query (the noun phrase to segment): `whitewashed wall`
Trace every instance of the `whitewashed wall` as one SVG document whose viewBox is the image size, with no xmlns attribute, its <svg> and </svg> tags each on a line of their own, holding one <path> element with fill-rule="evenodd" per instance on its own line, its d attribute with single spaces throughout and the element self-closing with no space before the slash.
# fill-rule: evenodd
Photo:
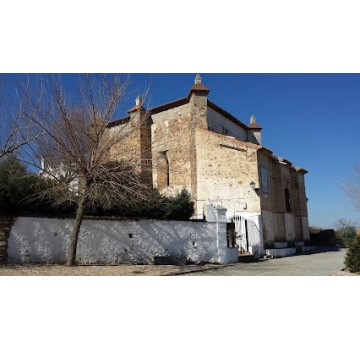
<svg viewBox="0 0 360 350">
<path fill-rule="evenodd" d="M 121 264 L 125 263 L 138 264 L 150 264 L 163 257 L 167 257 L 168 261 L 176 263 L 195 262 L 193 263 L 208 262 L 225 264 L 237 261 L 238 257 L 237 249 L 226 247 L 226 224 L 219 222 L 218 216 L 215 222 L 191 222 L 142 220 L 138 221 L 84 220 L 82 225 L 79 238 L 77 254 L 77 263 L 82 264 Z M 69 219 L 56 219 L 19 217 L 12 228 L 8 240 L 7 263 L 65 263 L 71 229 L 75 220 Z"/>
</svg>

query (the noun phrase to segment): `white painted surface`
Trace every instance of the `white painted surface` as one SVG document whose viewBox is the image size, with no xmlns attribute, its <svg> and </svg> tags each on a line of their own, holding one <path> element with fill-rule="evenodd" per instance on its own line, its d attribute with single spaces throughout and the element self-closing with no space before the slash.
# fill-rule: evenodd
<svg viewBox="0 0 360 350">
<path fill-rule="evenodd" d="M 249 246 L 249 253 L 254 254 L 257 258 L 264 254 L 263 243 L 263 237 L 261 223 L 261 217 L 259 213 L 251 212 L 235 212 L 233 218 L 235 225 L 235 230 L 237 238 L 236 241 L 239 247 L 240 252 L 242 251 L 246 251 L 247 245 Z M 248 243 L 246 237 L 246 231 L 245 224 L 244 220 L 247 220 L 248 230 Z"/>
<path fill-rule="evenodd" d="M 131 221 L 94 220 L 84 220 L 81 229 L 78 243 L 77 256 L 77 262 L 81 264 L 120 264 L 124 263 L 141 264 L 149 264 L 154 263 L 156 257 L 170 257 L 174 262 L 183 263 L 191 261 L 195 263 L 206 262 L 220 263 L 224 264 L 237 261 L 237 251 L 226 247 L 226 223 L 210 222 L 192 222 L 147 220 Z M 74 219 L 29 218 L 19 217 L 12 228 L 8 242 L 8 263 L 62 263 L 66 261 L 66 253 L 69 242 L 69 238 Z"/>
</svg>

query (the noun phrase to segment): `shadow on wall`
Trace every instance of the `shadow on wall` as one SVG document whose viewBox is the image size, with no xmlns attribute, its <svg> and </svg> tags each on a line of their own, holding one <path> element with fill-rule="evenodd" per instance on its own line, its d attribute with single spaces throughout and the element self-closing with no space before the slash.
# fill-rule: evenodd
<svg viewBox="0 0 360 350">
<path fill-rule="evenodd" d="M 217 234 L 216 223 L 161 221 L 150 220 L 136 221 L 84 220 L 80 233 L 77 252 L 77 264 L 145 264 L 160 263 L 168 261 L 179 264 L 209 262 L 217 262 Z M 65 263 L 70 234 L 74 219 L 22 218 L 18 218 L 11 231 L 8 243 L 7 263 Z"/>
<path fill-rule="evenodd" d="M 35 218 L 18 218 L 11 230 L 8 240 L 7 263 L 65 263 L 66 251 L 68 246 L 71 229 L 74 220 L 69 219 L 65 220 L 57 219 Z"/>
</svg>

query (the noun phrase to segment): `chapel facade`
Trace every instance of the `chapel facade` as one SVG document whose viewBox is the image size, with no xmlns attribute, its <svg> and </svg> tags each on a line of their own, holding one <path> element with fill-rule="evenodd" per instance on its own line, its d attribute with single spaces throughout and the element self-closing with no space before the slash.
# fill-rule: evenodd
<svg viewBox="0 0 360 350">
<path fill-rule="evenodd" d="M 274 248 L 274 244 L 285 243 L 289 247 L 299 243 L 306 245 L 309 239 L 307 202 L 304 177 L 307 171 L 294 165 L 289 161 L 273 154 L 271 150 L 263 146 L 261 136 L 262 128 L 256 121 L 255 116 L 250 116 L 250 124 L 245 124 L 225 110 L 208 99 L 209 88 L 202 83 L 201 77 L 197 74 L 194 84 L 186 97 L 148 110 L 143 107 L 141 99 L 137 97 L 136 104 L 128 113 L 128 117 L 109 123 L 109 133 L 116 133 L 125 128 L 129 128 L 134 131 L 110 152 L 110 158 L 116 160 L 126 157 L 138 160 L 137 167 L 147 176 L 149 181 L 164 194 L 173 195 L 185 188 L 189 191 L 195 204 L 195 211 L 193 219 L 206 220 L 208 205 L 219 206 L 227 209 L 226 213 L 229 226 L 233 225 L 237 233 L 237 243 L 241 249 L 254 253 L 262 254 L 268 248 Z"/>
</svg>

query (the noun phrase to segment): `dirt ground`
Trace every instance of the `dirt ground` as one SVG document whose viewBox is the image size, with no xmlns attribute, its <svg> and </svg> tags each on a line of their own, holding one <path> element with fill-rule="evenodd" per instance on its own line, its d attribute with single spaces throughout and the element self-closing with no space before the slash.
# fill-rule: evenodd
<svg viewBox="0 0 360 350">
<path fill-rule="evenodd" d="M 352 273 L 348 270 L 347 269 L 343 269 L 343 270 L 338 271 L 331 276 L 360 276 L 360 274 L 358 273 Z"/>
<path fill-rule="evenodd" d="M 212 264 L 206 264 L 202 266 L 192 265 L 179 266 L 171 265 L 131 265 L 109 266 L 85 266 L 67 267 L 63 265 L 4 265 L 0 266 L 0 276 L 168 276 L 182 274 L 189 272 L 216 269 L 220 269 L 224 266 Z M 360 276 L 359 274 L 351 273 L 348 270 L 344 269 L 333 273 L 332 276 Z"/>
<path fill-rule="evenodd" d="M 67 267 L 63 265 L 4 265 L 0 266 L 0 276 L 164 276 L 175 275 L 195 271 L 212 269 L 221 267 L 221 265 L 210 264 L 206 264 L 202 266 L 192 265 L 179 266 L 171 265 L 130 265 L 108 266 L 85 266 Z"/>
</svg>

